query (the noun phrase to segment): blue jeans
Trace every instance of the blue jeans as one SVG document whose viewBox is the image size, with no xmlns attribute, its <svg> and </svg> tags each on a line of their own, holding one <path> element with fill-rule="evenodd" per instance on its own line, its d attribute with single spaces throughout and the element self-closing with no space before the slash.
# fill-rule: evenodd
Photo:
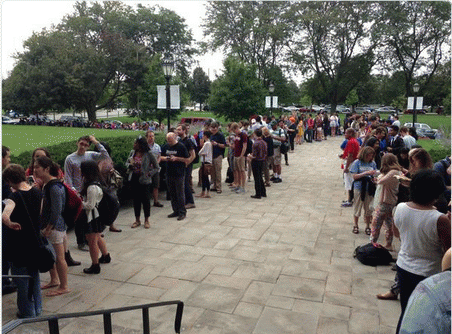
<svg viewBox="0 0 452 334">
<path fill-rule="evenodd" d="M 16 267 L 13 263 L 11 266 L 11 271 L 12 275 L 29 275 L 33 278 L 13 278 L 13 281 L 17 287 L 17 304 L 19 312 L 20 317 L 28 318 L 29 317 L 36 317 L 40 315 L 42 311 L 42 301 L 40 285 L 40 278 L 38 270 L 32 270 L 25 267 Z"/>
</svg>

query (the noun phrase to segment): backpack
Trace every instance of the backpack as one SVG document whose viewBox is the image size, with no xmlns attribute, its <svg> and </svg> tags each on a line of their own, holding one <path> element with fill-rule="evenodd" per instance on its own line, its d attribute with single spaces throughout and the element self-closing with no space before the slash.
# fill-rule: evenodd
<svg viewBox="0 0 452 334">
<path fill-rule="evenodd" d="M 392 262 L 395 262 L 388 250 L 382 247 L 376 247 L 371 243 L 365 245 L 359 246 L 354 251 L 353 257 L 358 259 L 362 264 L 370 266 L 388 265 Z"/>
<path fill-rule="evenodd" d="M 281 143 L 280 150 L 281 154 L 285 154 L 289 151 L 290 147 L 290 146 L 287 140 L 287 133 L 284 129 L 284 134 L 286 139 L 285 141 Z M 281 137 L 281 129 L 279 129 L 279 137 Z"/>
<path fill-rule="evenodd" d="M 78 218 L 83 209 L 82 204 L 82 200 L 79 196 L 77 192 L 68 185 L 60 180 L 55 179 L 50 181 L 49 181 L 46 187 L 46 197 L 49 198 L 51 185 L 57 183 L 61 183 L 65 189 L 66 199 L 62 215 L 66 225 L 71 229 L 75 224 L 75 222 Z"/>
<path fill-rule="evenodd" d="M 116 197 L 106 190 L 106 188 L 101 186 L 98 182 L 92 183 L 102 188 L 103 196 L 100 202 L 96 206 L 98 210 L 99 216 L 99 220 L 100 218 L 102 224 L 108 226 L 112 225 L 116 219 L 118 215 L 120 207 L 120 204 Z"/>
</svg>

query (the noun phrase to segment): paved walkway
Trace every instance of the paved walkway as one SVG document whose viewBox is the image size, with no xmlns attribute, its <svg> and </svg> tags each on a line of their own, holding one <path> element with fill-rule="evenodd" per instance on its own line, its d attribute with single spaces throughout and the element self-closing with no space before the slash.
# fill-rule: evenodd
<svg viewBox="0 0 452 334">
<path fill-rule="evenodd" d="M 184 301 L 183 332 L 191 334 L 226 333 L 252 334 L 279 333 L 394 333 L 400 311 L 399 301 L 380 301 L 375 298 L 375 293 L 387 291 L 395 275 L 390 267 L 370 267 L 362 265 L 351 256 L 355 247 L 368 242 L 362 222 L 360 235 L 352 234 L 352 208 L 340 208 L 341 201 L 346 198 L 341 179 L 340 161 L 337 157 L 343 136 L 321 142 L 297 146 L 295 153 L 289 154 L 290 166 L 283 166 L 283 182 L 267 188 L 267 198 L 260 200 L 251 199 L 254 183 L 248 183 L 247 193 L 240 195 L 233 193 L 225 185 L 222 194 L 214 194 L 211 199 L 197 199 L 196 208 L 188 211 L 187 218 L 181 222 L 166 217 L 170 212 L 170 202 L 163 201 L 165 208 L 151 208 L 152 228 L 147 230 L 141 227 L 133 230 L 129 227 L 134 218 L 132 208 L 122 209 L 116 225 L 123 229 L 122 233 L 105 232 L 112 259 L 112 264 L 103 265 L 101 274 L 93 276 L 84 275 L 81 269 L 90 265 L 89 254 L 76 249 L 74 236 L 70 233 L 71 251 L 74 258 L 82 261 L 82 267 L 69 268 L 69 281 L 72 292 L 66 295 L 50 298 L 44 297 L 44 314 L 85 311 L 178 299 Z M 102 333 L 102 317 L 61 321 L 61 333 Z M 152 333 L 173 333 L 175 306 L 151 310 Z M 141 333 L 141 311 L 134 311 L 113 316 L 114 333 Z M 15 294 L 3 297 L 3 324 L 15 316 Z M 42 326 L 33 326 L 33 333 L 41 333 Z M 42 281 L 48 281 L 48 274 L 43 274 Z"/>
</svg>

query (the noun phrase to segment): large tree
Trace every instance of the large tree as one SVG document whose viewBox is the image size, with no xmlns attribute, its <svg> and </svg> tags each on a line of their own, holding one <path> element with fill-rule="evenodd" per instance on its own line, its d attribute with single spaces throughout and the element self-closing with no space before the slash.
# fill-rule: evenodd
<svg viewBox="0 0 452 334">
<path fill-rule="evenodd" d="M 302 2 L 294 3 L 291 8 L 293 39 L 291 43 L 291 57 L 304 75 L 314 75 L 322 89 L 323 94 L 327 96 L 334 112 L 337 103 L 343 102 L 349 92 L 368 76 L 373 65 L 373 53 L 378 41 L 372 39 L 371 33 L 375 23 L 378 18 L 376 14 L 376 7 L 373 3 L 365 2 L 317 2 Z"/>
<path fill-rule="evenodd" d="M 228 57 L 224 62 L 224 73 L 213 82 L 211 88 L 211 95 L 208 102 L 212 110 L 217 114 L 223 116 L 228 120 L 235 121 L 245 119 L 254 114 L 262 114 L 264 111 L 264 101 L 266 93 L 261 81 L 256 74 L 256 65 L 249 65 L 234 57 Z"/>
<path fill-rule="evenodd" d="M 206 17 L 203 24 L 204 34 L 208 39 L 206 45 L 213 50 L 221 49 L 226 53 L 237 57 L 244 62 L 256 65 L 259 77 L 267 83 L 273 79 L 265 76 L 270 73 L 266 69 L 284 64 L 286 48 L 291 33 L 288 18 L 285 14 L 291 3 L 287 1 L 210 1 L 206 7 Z"/>
<path fill-rule="evenodd" d="M 200 104 L 200 108 L 202 111 L 202 106 L 207 100 L 209 96 L 210 92 L 210 87 L 211 83 L 209 78 L 200 66 L 194 69 L 192 78 L 188 85 L 188 89 L 190 93 L 192 100 Z"/>
<path fill-rule="evenodd" d="M 38 72 L 42 73 L 40 84 L 28 88 L 28 95 L 45 102 L 40 105 L 40 109 L 50 109 L 54 105 L 40 97 L 50 94 L 47 88 L 55 77 L 61 76 L 60 85 L 54 91 L 61 91 L 61 95 L 54 98 L 59 101 L 67 100 L 77 111 L 86 110 L 90 120 L 96 119 L 96 110 L 114 105 L 118 98 L 137 91 L 143 83 L 148 61 L 156 54 L 172 55 L 177 62 L 180 74 L 184 74 L 194 51 L 192 47 L 192 36 L 183 19 L 171 11 L 158 7 L 147 7 L 139 6 L 136 10 L 120 2 L 111 1 L 96 3 L 77 2 L 74 6 L 74 13 L 66 16 L 60 24 L 51 31 L 45 31 L 38 36 L 34 36 L 25 42 L 26 51 L 17 57 L 22 73 Z M 48 39 L 54 40 L 56 35 L 64 35 L 61 43 L 49 43 L 48 49 L 43 52 L 41 46 Z M 26 82 L 17 78 L 15 70 L 9 79 L 18 85 L 17 90 L 27 86 Z M 8 89 L 9 97 L 22 95 Z M 58 68 L 58 74 L 53 68 Z M 12 86 L 4 82 L 7 87 Z"/>
<path fill-rule="evenodd" d="M 451 3 L 444 1 L 388 1 L 379 3 L 381 15 L 380 19 L 383 24 L 375 31 L 382 36 L 384 58 L 381 58 L 385 67 L 391 71 L 403 70 L 405 78 L 405 88 L 407 97 L 412 94 L 412 87 L 417 77 L 422 76 L 421 85 L 421 93 L 423 88 L 429 85 L 439 65 L 449 59 L 450 45 Z"/>
</svg>

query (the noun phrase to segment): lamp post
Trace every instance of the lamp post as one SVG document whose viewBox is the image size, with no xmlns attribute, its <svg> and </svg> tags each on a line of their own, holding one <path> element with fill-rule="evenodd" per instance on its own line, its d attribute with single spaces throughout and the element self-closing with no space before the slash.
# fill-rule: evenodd
<svg viewBox="0 0 452 334">
<path fill-rule="evenodd" d="M 271 99 L 270 104 L 270 116 L 272 116 L 273 102 L 273 95 L 275 88 L 274 84 L 273 83 L 272 81 L 269 85 L 270 99 Z"/>
<path fill-rule="evenodd" d="M 413 115 L 413 126 L 415 129 L 415 124 L 417 121 L 417 112 L 416 108 L 417 100 L 417 93 L 419 92 L 420 86 L 418 83 L 415 83 L 413 87 L 414 97 Z"/>
<path fill-rule="evenodd" d="M 170 115 L 171 111 L 170 104 L 171 100 L 170 99 L 170 80 L 173 74 L 174 70 L 174 62 L 170 60 L 164 60 L 162 63 L 163 71 L 165 76 L 166 82 L 166 105 L 168 121 L 168 134 L 170 130 Z"/>
</svg>

